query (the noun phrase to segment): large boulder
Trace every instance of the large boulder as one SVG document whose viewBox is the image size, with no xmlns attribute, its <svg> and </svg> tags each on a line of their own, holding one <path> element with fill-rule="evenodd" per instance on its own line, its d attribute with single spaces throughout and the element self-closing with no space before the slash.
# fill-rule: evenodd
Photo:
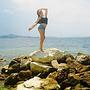
<svg viewBox="0 0 90 90">
<path fill-rule="evenodd" d="M 20 84 L 17 86 L 17 90 L 59 90 L 60 88 L 60 87 L 56 80 L 55 80 L 51 78 L 42 79 L 38 77 L 35 77 L 26 81 L 22 84 Z"/>
<path fill-rule="evenodd" d="M 30 56 L 32 59 L 32 61 L 42 63 L 49 63 L 53 60 L 56 60 L 62 57 L 64 53 L 64 52 L 59 50 L 55 48 L 50 48 L 45 50 L 43 51 L 45 52 L 38 51 L 34 51 L 34 52 L 30 54 Z"/>
</svg>

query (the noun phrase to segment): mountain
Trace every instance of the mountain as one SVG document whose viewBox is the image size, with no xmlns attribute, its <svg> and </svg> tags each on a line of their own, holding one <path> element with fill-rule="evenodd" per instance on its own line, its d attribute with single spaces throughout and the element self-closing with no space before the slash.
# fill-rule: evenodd
<svg viewBox="0 0 90 90">
<path fill-rule="evenodd" d="M 7 34 L 9 35 L 4 35 L 0 36 L 0 38 L 30 38 L 32 36 L 22 36 L 14 34 Z"/>
</svg>

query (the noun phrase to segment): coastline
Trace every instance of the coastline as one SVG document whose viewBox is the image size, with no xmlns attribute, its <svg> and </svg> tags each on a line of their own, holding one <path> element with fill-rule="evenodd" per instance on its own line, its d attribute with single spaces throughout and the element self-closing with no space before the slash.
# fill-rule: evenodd
<svg viewBox="0 0 90 90">
<path fill-rule="evenodd" d="M 12 61 L 15 61 L 15 62 L 20 60 L 22 60 L 23 66 L 25 64 L 25 62 L 27 62 L 27 61 L 32 59 L 32 60 L 34 60 L 34 61 L 30 61 L 32 63 L 30 64 L 31 66 L 30 67 L 31 67 L 31 71 L 28 71 L 26 69 L 24 70 L 25 72 L 24 72 L 25 75 L 25 72 L 26 72 L 31 75 L 31 71 L 34 71 L 34 73 L 35 75 L 34 76 L 33 75 L 30 77 L 29 78 L 32 78 L 32 76 L 33 76 L 33 77 L 36 76 L 35 72 L 38 72 L 39 73 L 43 71 L 43 69 L 40 68 L 44 68 L 44 70 L 46 69 L 47 70 L 50 68 L 53 67 L 54 69 L 51 70 L 54 70 L 53 72 L 52 71 L 47 71 L 48 72 L 48 75 L 44 73 L 42 75 L 39 76 L 41 78 L 41 77 L 44 77 L 45 78 L 45 76 L 49 77 L 50 79 L 52 77 L 51 75 L 49 76 L 49 74 L 51 72 L 52 74 L 53 75 L 54 71 L 58 73 L 58 71 L 57 70 L 59 69 L 59 71 L 67 70 L 62 73 L 66 73 L 68 71 L 68 68 L 71 68 L 72 67 L 76 69 L 76 71 L 78 71 L 78 73 L 77 74 L 75 74 L 75 71 L 70 70 L 70 72 L 73 72 L 68 74 L 68 75 L 70 74 L 70 77 L 73 77 L 72 80 L 75 80 L 75 82 L 77 82 L 76 84 L 74 82 L 73 84 L 75 84 L 74 86 L 73 86 L 74 88 L 84 88 L 84 86 L 82 87 L 80 86 L 75 87 L 76 85 L 78 85 L 78 82 L 80 78 L 80 76 L 77 78 L 77 75 L 81 75 L 81 73 L 88 73 L 86 75 L 88 75 L 88 77 L 87 78 L 88 78 L 88 82 L 85 82 L 88 83 L 88 87 L 87 88 L 89 88 L 89 83 L 88 82 L 89 82 L 89 80 L 90 78 L 89 78 L 89 72 L 90 71 L 89 68 L 87 66 L 89 64 L 89 60 L 90 58 L 89 58 L 89 55 L 84 53 L 84 54 L 79 52 L 79 53 L 77 53 L 77 56 L 73 56 L 72 53 L 69 52 L 64 52 L 61 50 L 59 51 L 59 49 L 52 48 L 50 49 L 48 48 L 47 50 L 45 50 L 45 52 L 34 51 L 34 52 L 31 52 L 31 54 L 26 56 L 26 55 L 23 55 L 18 57 L 12 58 L 11 61 L 7 65 L 9 65 L 9 67 L 12 67 L 12 65 L 14 65 L 14 63 L 12 63 Z M 0 87 L 3 90 L 5 89 L 5 90 L 14 90 L 15 89 L 15 90 L 18 90 L 16 89 L 16 85 L 14 86 L 15 88 L 12 87 L 12 85 L 10 85 L 10 88 L 9 87 L 5 87 L 3 86 L 3 80 L 0 82 L 1 83 L 1 86 Z M 7 62 L 7 60 L 5 60 L 3 58 L 1 59 L 2 61 L 0 63 L 4 63 L 4 62 Z M 46 55 L 51 55 L 50 57 L 47 58 L 48 59 L 44 58 L 44 56 L 43 55 L 45 55 L 45 57 L 46 57 Z M 10 82 L 4 82 L 4 84 L 6 84 L 8 86 L 10 84 Z M 83 57 L 87 59 L 83 59 L 84 60 L 84 63 L 82 64 L 82 63 L 83 62 L 82 59 Z M 48 63 L 48 65 L 51 65 L 48 67 L 47 64 L 44 64 L 44 63 Z M 2 79 L 4 77 L 3 74 L 0 74 L 2 76 Z M 26 77 L 23 77 L 23 79 L 26 78 L 29 76 L 27 75 Z M 61 88 L 63 88 L 63 86 L 61 86 L 61 83 L 60 86 Z M 52 55 L 56 55 L 51 58 Z M 35 56 L 36 56 L 36 58 L 39 58 L 39 59 L 35 59 Z M 7 70 L 10 70 L 10 68 L 7 68 Z M 59 61 L 57 62 L 57 61 L 55 61 L 55 60 L 59 60 Z M 46 66 L 43 67 L 43 65 L 46 65 Z M 83 78 L 87 79 L 84 76 Z M 64 84 L 61 81 L 62 85 Z M 1 68 L 6 69 L 4 67 Z M 45 67 L 47 67 L 48 69 L 45 68 Z M 56 54 L 53 54 L 53 53 L 56 53 Z M 34 58 L 31 58 L 31 56 Z M 42 59 L 41 59 L 41 56 L 42 56 Z M 73 61 L 73 59 L 76 59 Z M 11 66 L 10 63 L 12 63 Z M 15 82 L 13 82 L 13 85 Z M 83 84 L 79 82 L 80 84 Z M 74 76 L 72 75 L 75 74 Z M 35 55 L 34 57 L 33 55 Z M 38 54 L 39 56 L 37 56 Z M 41 59 L 40 61 L 39 59 Z M 35 62 L 34 64 L 33 62 Z M 37 64 L 39 62 L 39 64 Z M 85 64 L 85 66 L 83 64 Z M 68 67 L 67 65 L 69 65 Z M 38 68 L 36 69 L 36 67 Z M 4 71 L 3 73 L 5 73 Z M 9 71 L 8 73 L 10 73 Z M 13 75 L 13 73 L 11 73 Z M 6 75 L 5 77 L 7 77 Z M 65 75 L 64 77 L 66 77 Z M 69 77 L 67 79 L 69 79 Z M 20 90 L 22 90 L 21 88 Z M 17 65 L 18 65 L 18 62 Z M 59 67 L 58 67 L 59 64 Z M 20 72 L 21 70 L 19 71 Z M 50 50 L 52 50 L 50 51 Z M 51 53 L 49 54 L 49 53 Z M 30 55 L 32 55 L 30 56 Z M 53 59 L 53 58 L 55 58 Z M 56 59 L 54 60 L 54 59 Z M 58 63 L 58 62 L 60 62 Z M 86 63 L 86 62 L 88 62 Z M 41 63 L 41 65 L 40 64 Z M 20 65 L 22 65 L 20 64 Z M 33 65 L 35 65 L 33 66 Z M 37 66 L 37 65 L 39 65 Z M 17 67 L 15 66 L 15 67 Z M 81 68 L 81 67 L 83 67 Z M 40 70 L 42 70 L 40 71 Z M 13 77 L 14 78 L 14 76 Z M 63 79 L 64 80 L 64 78 Z M 7 81 L 7 79 L 6 80 Z M 23 87 L 23 88 L 25 88 Z M 66 88 L 68 88 L 66 87 Z M 33 90 L 35 90 L 33 89 Z M 36 55 L 35 54 L 36 54 Z M 40 58 L 39 58 L 40 57 Z M 31 59 L 30 58 L 31 58 Z M 70 59 L 71 58 L 71 59 Z M 45 59 L 45 60 L 44 59 Z M 60 60 L 59 59 L 60 59 Z M 69 59 L 70 59 L 70 60 Z M 38 61 L 37 61 L 38 60 Z M 64 60 L 64 61 L 63 61 Z M 20 62 L 21 62 L 21 61 Z M 23 63 L 24 62 L 24 63 Z M 51 63 L 50 62 L 51 62 Z M 35 66 L 35 67 L 34 67 Z M 22 73 L 23 74 L 23 73 Z M 43 76 L 44 75 L 44 76 Z M 75 76 L 76 75 L 76 76 Z M 59 78 L 58 78 L 59 79 Z M 26 79 L 25 79 L 26 80 Z M 28 80 L 28 79 L 27 79 Z M 42 79 L 43 80 L 43 79 Z M 45 79 L 46 80 L 46 79 Z M 48 79 L 47 79 L 48 80 Z M 56 82 L 56 81 L 55 81 Z M 58 83 L 59 84 L 59 83 Z M 72 85 L 71 85 L 72 86 Z M 9 88 L 9 89 L 8 88 Z M 59 89 L 58 90 L 59 90 Z M 75 90 L 76 90 L 76 89 Z"/>
</svg>

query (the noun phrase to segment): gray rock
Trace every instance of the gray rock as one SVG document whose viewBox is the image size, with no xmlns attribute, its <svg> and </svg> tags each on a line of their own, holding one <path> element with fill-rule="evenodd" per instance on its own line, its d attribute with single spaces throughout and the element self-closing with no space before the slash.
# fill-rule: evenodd
<svg viewBox="0 0 90 90">
<path fill-rule="evenodd" d="M 32 61 L 42 63 L 49 63 L 53 60 L 56 60 L 62 57 L 64 52 L 59 50 L 55 48 L 50 48 L 45 50 L 43 51 L 45 52 L 37 51 L 36 51 L 30 54 L 30 56 L 32 59 Z"/>
</svg>

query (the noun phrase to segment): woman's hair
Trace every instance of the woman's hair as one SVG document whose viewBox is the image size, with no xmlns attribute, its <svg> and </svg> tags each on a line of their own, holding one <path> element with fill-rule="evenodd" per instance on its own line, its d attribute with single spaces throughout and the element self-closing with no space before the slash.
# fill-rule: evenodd
<svg viewBox="0 0 90 90">
<path fill-rule="evenodd" d="M 37 14 L 39 18 L 40 17 L 42 12 L 41 10 L 37 10 Z"/>
</svg>

